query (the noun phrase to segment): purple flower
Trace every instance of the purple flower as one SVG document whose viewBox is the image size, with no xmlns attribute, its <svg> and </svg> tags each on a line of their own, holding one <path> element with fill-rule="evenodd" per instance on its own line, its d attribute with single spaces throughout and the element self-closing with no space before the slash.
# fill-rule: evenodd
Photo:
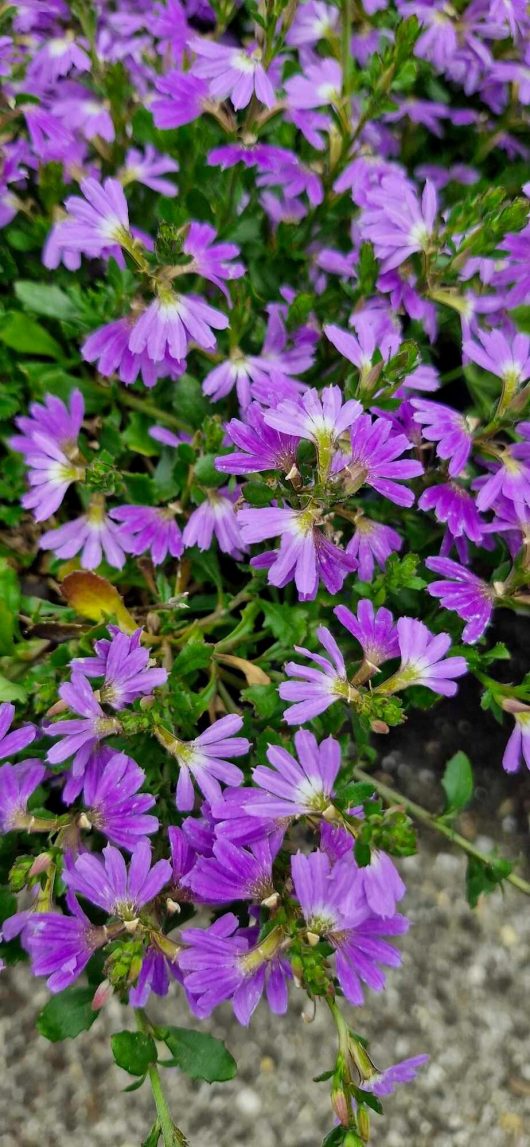
<svg viewBox="0 0 530 1147">
<path fill-rule="evenodd" d="M 174 506 L 160 507 L 125 505 L 110 511 L 110 517 L 121 524 L 120 539 L 122 546 L 130 553 L 136 555 L 149 554 L 154 564 L 158 565 L 165 561 L 168 555 L 177 559 L 181 557 L 184 547 L 182 533 L 175 520 L 175 510 Z"/>
<path fill-rule="evenodd" d="M 258 766 L 253 770 L 253 781 L 263 791 L 246 799 L 245 806 L 248 811 L 258 817 L 267 816 L 274 818 L 307 815 L 324 812 L 332 800 L 333 788 L 341 763 L 340 745 L 331 735 L 319 744 L 313 734 L 306 730 L 299 730 L 294 737 L 298 760 L 284 748 L 276 745 L 268 745 L 267 758 L 272 767 Z"/>
<path fill-rule="evenodd" d="M 358 563 L 357 573 L 360 580 L 369 582 L 373 579 L 375 563 L 383 570 L 388 558 L 392 552 L 399 552 L 403 545 L 403 540 L 394 529 L 386 525 L 375 521 L 360 513 L 356 516 L 355 533 L 346 548 L 346 552 L 354 557 Z"/>
<path fill-rule="evenodd" d="M 370 860 L 368 864 L 357 869 L 357 881 L 370 911 L 383 918 L 393 917 L 396 911 L 396 904 L 402 899 L 406 892 L 406 887 L 400 876 L 396 867 L 391 858 L 382 850 L 371 848 L 370 853 Z"/>
<path fill-rule="evenodd" d="M 286 41 L 290 46 L 297 47 L 316 44 L 320 39 L 327 39 L 330 33 L 334 32 L 338 22 L 338 10 L 318 0 L 310 0 L 296 9 L 293 22 L 287 34 Z"/>
<path fill-rule="evenodd" d="M 299 852 L 292 857 L 291 867 L 296 895 L 300 903 L 309 933 L 327 939 L 335 949 L 337 978 L 348 1001 L 358 1006 L 364 1002 L 362 982 L 377 992 L 385 987 L 385 977 L 378 964 L 398 967 L 401 961 L 400 954 L 380 937 L 387 935 L 398 935 L 407 930 L 408 920 L 399 915 L 383 919 L 371 911 L 367 904 L 358 880 L 356 869 L 347 857 L 332 866 L 328 857 L 324 852 L 316 851 L 307 856 Z"/>
<path fill-rule="evenodd" d="M 73 756 L 72 771 L 75 777 L 82 775 L 90 759 L 105 737 L 116 733 L 120 730 L 119 722 L 114 718 L 107 717 L 90 686 L 86 677 L 78 671 L 73 670 L 71 681 L 63 684 L 59 689 L 59 696 L 71 710 L 78 715 L 77 718 L 43 724 L 44 732 L 51 737 L 59 736 L 61 739 L 48 750 L 47 759 L 51 765 L 59 764 Z"/>
<path fill-rule="evenodd" d="M 171 900 L 177 904 L 181 901 L 187 902 L 192 898 L 190 891 L 183 883 L 183 878 L 190 872 L 197 860 L 197 853 L 190 843 L 185 833 L 181 827 L 170 825 L 168 829 L 172 869 L 172 875 L 170 891 Z"/>
<path fill-rule="evenodd" d="M 312 442 L 317 449 L 321 478 L 326 478 L 333 460 L 333 451 L 338 444 L 342 434 L 352 425 L 362 412 L 362 405 L 357 400 L 349 400 L 343 403 L 341 391 L 338 386 L 327 386 L 320 393 L 314 389 L 306 390 L 297 403 L 286 399 L 273 409 L 265 412 L 264 419 L 268 425 L 286 435 L 297 435 Z"/>
<path fill-rule="evenodd" d="M 430 244 L 434 230 L 437 210 L 436 191 L 432 183 L 427 180 L 420 200 L 415 188 L 402 177 L 384 176 L 379 187 L 371 190 L 362 213 L 360 224 L 363 238 L 373 243 L 377 258 L 382 261 L 382 271 L 389 271 L 403 263 L 414 253 L 426 249 Z"/>
<path fill-rule="evenodd" d="M 131 1007 L 136 1008 L 144 1007 L 148 1000 L 151 992 L 160 997 L 166 996 L 169 990 L 170 975 L 180 983 L 182 978 L 176 962 L 177 956 L 172 960 L 167 954 L 160 951 L 153 946 L 149 946 L 143 955 L 141 969 L 134 986 L 130 988 L 128 1000 Z M 189 999 L 188 1004 L 192 1008 L 192 1004 Z"/>
<path fill-rule="evenodd" d="M 482 511 L 490 509 L 501 496 L 512 502 L 521 520 L 525 520 L 527 509 L 530 505 L 530 445 L 526 442 L 503 446 L 499 464 L 487 463 L 492 472 L 487 476 L 481 476 L 473 484 L 478 491 L 476 502 L 478 509 Z"/>
<path fill-rule="evenodd" d="M 152 101 L 151 106 L 155 126 L 164 130 L 177 128 L 200 117 L 208 102 L 208 85 L 204 80 L 191 73 L 185 73 L 178 71 L 170 71 L 165 76 L 157 77 L 155 83 L 156 90 L 161 94 Z"/>
<path fill-rule="evenodd" d="M 243 786 L 236 788 L 227 788 L 223 790 L 221 797 L 211 802 L 210 808 L 215 824 L 215 838 L 231 840 L 235 844 L 247 846 L 268 837 L 272 839 L 275 854 L 281 846 L 285 833 L 286 826 L 285 819 L 269 817 L 265 812 L 258 812 L 254 814 L 247 809 L 247 802 L 258 802 L 262 799 L 266 801 L 266 796 L 250 786 Z"/>
<path fill-rule="evenodd" d="M 8 702 L 0 703 L 0 761 L 18 753 L 32 743 L 37 735 L 37 731 L 34 725 L 27 724 L 18 729 L 8 732 L 15 716 L 15 706 Z"/>
<path fill-rule="evenodd" d="M 439 598 L 444 608 L 454 611 L 467 622 L 462 635 L 464 643 L 474 643 L 482 636 L 491 618 L 495 596 L 495 592 L 490 585 L 464 567 L 445 557 L 427 558 L 425 563 L 428 569 L 436 573 L 444 575 L 444 580 L 432 582 L 426 589 L 432 597 Z"/>
<path fill-rule="evenodd" d="M 463 341 L 463 354 L 484 369 L 501 378 L 510 398 L 520 386 L 530 378 L 530 339 L 526 335 L 518 333 L 509 340 L 501 330 L 487 331 L 477 330 L 478 342 L 470 338 Z"/>
<path fill-rule="evenodd" d="M 472 435 L 466 416 L 440 403 L 422 399 L 413 398 L 410 403 L 414 409 L 414 421 L 421 424 L 424 438 L 437 443 L 436 454 L 443 460 L 449 459 L 448 468 L 451 477 L 456 477 L 465 469 L 472 445 Z"/>
<path fill-rule="evenodd" d="M 46 771 L 45 767 L 39 760 L 30 759 L 14 765 L 7 763 L 0 767 L 0 829 L 4 834 L 18 827 L 22 828 L 27 827 L 27 801 L 42 781 Z"/>
<path fill-rule="evenodd" d="M 348 332 L 333 324 L 326 324 L 323 329 L 326 336 L 339 353 L 358 368 L 363 376 L 371 371 L 375 350 L 379 350 L 383 360 L 387 361 L 398 349 L 400 344 L 400 336 L 392 326 L 382 336 L 377 330 L 373 322 L 368 317 L 362 321 L 357 319 L 357 334 Z"/>
<path fill-rule="evenodd" d="M 80 673 L 89 678 L 100 677 L 103 681 L 98 691 L 100 701 L 118 710 L 134 702 L 137 698 L 150 695 L 153 689 L 166 684 L 168 674 L 165 669 L 150 666 L 149 650 L 140 644 L 143 631 L 140 627 L 130 636 L 115 626 L 109 626 L 110 638 L 102 638 L 94 643 L 95 657 L 77 658 L 72 663 L 72 670 Z"/>
<path fill-rule="evenodd" d="M 186 549 L 196 544 L 201 551 L 210 549 L 214 534 L 221 550 L 229 554 L 236 560 L 241 560 L 246 549 L 238 523 L 234 505 L 239 496 L 239 491 L 223 487 L 217 490 L 208 490 L 206 500 L 192 512 L 183 532 L 183 541 Z"/>
<path fill-rule="evenodd" d="M 91 66 L 90 57 L 75 41 L 70 35 L 48 37 L 34 54 L 29 67 L 27 79 L 38 86 L 47 87 L 53 87 L 59 79 L 66 76 L 70 71 L 83 72 L 89 71 Z"/>
<path fill-rule="evenodd" d="M 515 723 L 514 728 L 507 743 L 503 757 L 502 764 L 506 772 L 513 773 L 518 771 L 522 759 L 530 771 L 530 707 L 515 699 L 509 698 L 504 702 L 503 707 L 514 716 Z"/>
<path fill-rule="evenodd" d="M 178 172 L 178 163 L 169 156 L 159 154 L 151 144 L 147 144 L 144 153 L 135 148 L 129 149 L 125 158 L 125 162 L 121 175 L 121 181 L 124 186 L 132 182 L 139 182 L 154 191 L 166 197 L 173 197 L 177 195 L 177 186 L 169 180 L 162 178 L 165 174 Z"/>
<path fill-rule="evenodd" d="M 137 917 L 141 908 L 154 899 L 171 878 L 171 863 L 163 858 L 151 866 L 151 848 L 149 843 L 143 839 L 137 842 L 128 870 L 123 857 L 117 848 L 109 844 L 104 848 L 102 857 L 91 853 L 81 853 L 73 860 L 70 854 L 66 861 L 63 878 L 70 891 L 81 896 L 108 913 L 123 920 L 130 921 Z"/>
<path fill-rule="evenodd" d="M 183 742 L 175 738 L 165 737 L 162 733 L 161 741 L 172 755 L 178 760 L 179 768 L 176 796 L 177 807 L 182 811 L 193 809 L 195 797 L 192 780 L 194 778 L 198 786 L 208 800 L 219 798 L 221 791 L 219 780 L 225 784 L 237 786 L 243 782 L 243 773 L 238 767 L 231 763 L 230 758 L 244 755 L 249 751 L 250 743 L 247 739 L 235 736 L 241 729 L 243 722 L 239 716 L 229 715 L 218 720 L 191 742 Z"/>
<path fill-rule="evenodd" d="M 97 496 L 92 499 L 86 514 L 44 533 L 40 538 L 39 545 L 41 549 L 53 551 L 56 557 L 67 560 L 80 553 L 80 562 L 83 569 L 96 569 L 101 563 L 104 557 L 111 567 L 121 569 L 125 563 L 126 557 L 121 540 L 120 527 L 114 523 L 106 513 L 103 500 Z"/>
<path fill-rule="evenodd" d="M 261 63 L 261 51 L 257 48 L 249 50 L 237 47 L 232 47 L 209 40 L 196 38 L 189 41 L 189 46 L 197 57 L 192 66 L 193 75 L 209 81 L 209 95 L 213 100 L 220 101 L 230 98 L 235 109 L 240 110 L 248 105 L 253 95 L 268 108 L 275 104 L 275 93 L 267 74 Z"/>
<path fill-rule="evenodd" d="M 130 240 L 128 209 L 127 202 L 121 185 L 116 179 L 108 178 L 101 184 L 90 176 L 81 182 L 80 187 L 83 197 L 71 196 L 65 201 L 67 216 L 61 227 L 61 235 L 69 249 L 82 252 L 89 257 L 98 257 L 105 249 L 114 244 L 122 245 Z"/>
<path fill-rule="evenodd" d="M 362 648 L 364 661 L 372 671 L 388 660 L 399 655 L 398 636 L 392 613 L 384 607 L 380 607 L 376 612 L 370 599 L 360 599 L 356 617 L 350 609 L 343 605 L 335 606 L 334 613 L 339 621 L 356 639 Z"/>
<path fill-rule="evenodd" d="M 337 593 L 342 587 L 345 578 L 356 566 L 354 558 L 346 554 L 326 538 L 316 523 L 319 512 L 317 508 L 299 511 L 288 508 L 265 507 L 256 509 L 244 508 L 236 515 L 244 543 L 260 542 L 270 537 L 281 536 L 280 549 L 252 560 L 252 565 L 258 568 L 265 566 L 268 570 L 268 580 L 272 584 L 283 588 L 293 577 L 301 600 L 315 600 L 320 578 L 330 593 Z"/>
<path fill-rule="evenodd" d="M 217 345 L 213 329 L 225 329 L 228 325 L 228 319 L 221 312 L 210 306 L 200 297 L 192 295 L 184 296 L 167 290 L 162 297 L 156 298 L 134 323 L 129 338 L 129 350 L 135 354 L 141 354 L 144 350 L 154 363 L 162 361 L 167 352 L 177 364 L 185 359 L 190 342 L 194 342 L 203 349 L 211 349 Z"/>
<path fill-rule="evenodd" d="M 237 348 L 233 351 L 229 360 L 217 366 L 206 377 L 203 383 L 203 391 L 216 401 L 226 396 L 236 384 L 239 402 L 242 408 L 247 407 L 251 396 L 249 379 L 252 383 L 252 396 L 263 405 L 275 405 L 287 396 L 297 397 L 304 385 L 295 378 L 311 367 L 314 360 L 314 347 L 318 337 L 313 328 L 303 327 L 289 336 L 285 325 L 286 307 L 282 304 L 271 304 L 268 308 L 268 323 L 261 355 L 245 355 Z"/>
<path fill-rule="evenodd" d="M 188 232 L 182 247 L 183 253 L 191 258 L 191 262 L 185 265 L 185 273 L 196 274 L 214 283 L 229 297 L 224 286 L 224 281 L 230 281 L 241 277 L 246 272 L 243 263 L 233 262 L 240 254 L 240 250 L 237 245 L 230 243 L 216 243 L 217 231 L 207 223 L 192 222 L 189 226 Z"/>
<path fill-rule="evenodd" d="M 328 629 L 322 626 L 316 629 L 316 635 L 324 647 L 328 657 L 313 653 L 303 647 L 295 646 L 295 651 L 311 660 L 317 668 L 304 666 L 294 662 L 287 662 L 284 667 L 286 675 L 297 680 L 283 682 L 278 688 L 281 699 L 295 703 L 283 713 L 286 724 L 302 724 L 321 714 L 340 698 L 348 700 L 350 691 L 345 663 L 339 647 Z"/>
<path fill-rule="evenodd" d="M 108 938 L 106 929 L 92 924 L 72 895 L 67 895 L 67 903 L 72 915 L 62 915 L 58 913 L 36 913 L 28 917 L 23 934 L 23 945 L 30 954 L 33 975 L 48 976 L 47 985 L 51 992 L 60 992 L 75 982 L 96 950 L 107 942 Z"/>
<path fill-rule="evenodd" d="M 85 471 L 80 455 L 77 441 L 84 415 L 84 402 L 80 390 L 74 390 L 71 395 L 69 408 L 59 399 L 52 395 L 46 395 L 43 404 L 34 403 L 30 404 L 30 417 L 23 416 L 16 419 L 16 426 L 22 432 L 8 441 L 12 449 L 24 455 L 28 471 L 29 491 L 22 496 L 22 503 L 26 509 L 31 509 L 37 522 L 52 516 L 61 504 L 65 494 L 72 482 L 83 479 Z"/>
<path fill-rule="evenodd" d="M 414 503 L 414 492 L 399 483 L 423 474 L 423 467 L 419 461 L 398 458 L 404 451 L 411 449 L 411 444 L 404 434 L 393 434 L 391 422 L 384 418 L 372 419 L 369 414 L 362 414 L 354 423 L 351 429 L 352 455 L 346 469 L 348 488 L 354 492 L 364 485 L 368 485 L 397 505 L 409 507 Z"/>
<path fill-rule="evenodd" d="M 134 852 L 139 842 L 145 837 L 157 831 L 159 823 L 156 817 L 147 813 L 155 804 L 155 798 L 149 794 L 142 794 L 138 792 L 145 780 L 145 774 L 133 759 L 122 753 L 110 755 L 109 759 L 102 759 L 102 755 L 96 758 L 96 766 L 87 770 L 84 783 L 84 804 L 86 809 L 83 827 L 93 827 L 103 834 L 115 845 L 130 852 Z"/>
<path fill-rule="evenodd" d="M 252 900 L 260 903 L 267 902 L 274 893 L 272 870 L 274 855 L 268 837 L 244 847 L 224 838 L 218 838 L 213 847 L 213 857 L 199 858 L 191 871 L 184 877 L 182 883 L 198 895 L 202 901 L 214 904 L 225 904 L 237 900 Z"/>
<path fill-rule="evenodd" d="M 397 626 L 401 664 L 397 672 L 379 687 L 380 693 L 392 693 L 414 685 L 421 685 L 444 696 L 453 696 L 458 690 L 453 678 L 463 675 L 467 670 L 467 662 L 462 656 L 444 657 L 451 645 L 450 636 L 444 632 L 434 636 L 424 623 L 413 618 L 403 617 L 398 619 Z"/>
<path fill-rule="evenodd" d="M 418 1069 L 428 1062 L 429 1057 L 425 1054 L 410 1058 L 393 1065 L 382 1072 L 378 1072 L 368 1080 L 364 1080 L 362 1084 L 362 1090 L 372 1092 L 379 1097 L 385 1097 L 393 1093 L 397 1085 L 410 1082 L 415 1079 Z"/>
<path fill-rule="evenodd" d="M 299 435 L 281 433 L 268 425 L 258 403 L 250 403 L 245 412 L 245 422 L 232 418 L 225 426 L 226 433 L 234 444 L 240 448 L 240 452 L 236 452 L 216 458 L 216 467 L 220 472 L 234 474 L 245 474 L 271 470 L 280 470 L 287 475 L 295 464 Z"/>
<path fill-rule="evenodd" d="M 160 360 L 154 362 L 145 348 L 137 354 L 128 348 L 134 321 L 132 316 L 125 316 L 94 331 L 86 338 L 81 348 L 83 358 L 90 363 L 96 362 L 99 373 L 106 378 L 115 373 L 125 385 L 133 384 L 139 376 L 146 387 L 152 388 L 161 377 L 178 378 L 185 368 L 185 363 L 176 361 L 170 354 L 168 348 Z"/>
<path fill-rule="evenodd" d="M 454 482 L 450 482 L 429 487 L 421 496 L 418 502 L 419 509 L 427 511 L 433 510 L 438 521 L 446 523 L 452 538 L 466 537 L 478 544 L 482 541 L 484 525 L 476 507 L 474 499 L 465 489 Z"/>
<path fill-rule="evenodd" d="M 179 965 L 184 974 L 185 987 L 195 999 L 199 1016 L 207 1016 L 223 1001 L 231 999 L 234 1012 L 239 1022 L 246 1027 L 265 989 L 268 1005 L 275 1014 L 284 1014 L 287 1009 L 287 981 L 292 975 L 289 964 L 280 954 L 280 946 L 283 936 L 277 928 L 272 931 L 257 945 L 258 929 L 239 929 L 237 917 L 229 912 L 219 918 L 207 929 L 188 928 L 182 932 L 182 939 L 189 946 L 179 955 Z"/>
<path fill-rule="evenodd" d="M 316 64 L 309 64 L 303 75 L 292 76 L 285 84 L 285 88 L 289 108 L 296 110 L 307 110 L 339 103 L 342 89 L 342 69 L 338 62 L 330 58 L 320 59 Z"/>
</svg>

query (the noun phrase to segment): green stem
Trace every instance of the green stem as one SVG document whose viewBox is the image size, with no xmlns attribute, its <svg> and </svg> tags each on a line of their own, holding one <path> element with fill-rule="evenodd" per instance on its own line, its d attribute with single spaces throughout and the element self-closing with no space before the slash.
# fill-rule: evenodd
<svg viewBox="0 0 530 1147">
<path fill-rule="evenodd" d="M 346 96 L 350 96 L 351 48 L 352 26 L 352 0 L 341 0 L 342 19 L 341 28 L 341 56 L 343 91 Z"/>
<path fill-rule="evenodd" d="M 151 1064 L 148 1068 L 148 1075 L 155 1104 L 159 1124 L 163 1140 L 164 1147 L 187 1147 L 187 1142 L 183 1134 L 173 1121 L 164 1092 L 157 1064 Z M 139 1007 L 136 1011 L 136 1020 L 139 1030 L 151 1034 L 151 1026 L 143 1009 Z"/>
<path fill-rule="evenodd" d="M 155 418 L 162 423 L 170 427 L 178 430 L 189 429 L 186 423 L 152 403 L 134 395 L 122 389 L 119 394 L 119 401 L 130 408 L 141 412 Z"/>
<path fill-rule="evenodd" d="M 490 864 L 492 858 L 475 847 L 464 837 L 443 821 L 435 817 L 426 809 L 405 797 L 401 793 L 382 783 L 360 767 L 354 766 L 353 773 L 355 779 L 370 783 L 376 792 L 390 805 L 397 804 L 402 805 L 409 815 L 419 821 L 438 832 L 460 848 L 470 856 L 485 864 Z M 510 873 L 504 878 L 523 893 L 530 896 L 530 883 L 514 873 Z"/>
</svg>

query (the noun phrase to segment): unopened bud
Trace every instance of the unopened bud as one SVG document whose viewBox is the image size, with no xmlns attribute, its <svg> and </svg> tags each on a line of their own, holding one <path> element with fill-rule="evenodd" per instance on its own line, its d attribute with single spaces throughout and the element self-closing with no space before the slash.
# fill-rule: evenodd
<svg viewBox="0 0 530 1147">
<path fill-rule="evenodd" d="M 29 877 L 36 877 L 49 870 L 50 867 L 53 862 L 52 857 L 49 853 L 43 852 L 36 857 L 29 871 Z"/>
<path fill-rule="evenodd" d="M 332 1108 L 340 1123 L 344 1127 L 348 1127 L 351 1120 L 351 1113 L 349 1101 L 341 1083 L 338 1082 L 332 1086 L 331 1099 Z"/>
<path fill-rule="evenodd" d="M 91 1007 L 93 1011 L 98 1011 L 107 1004 L 113 993 L 114 989 L 108 979 L 106 979 L 101 982 L 93 996 L 91 1003 Z"/>
<path fill-rule="evenodd" d="M 65 701 L 59 700 L 46 711 L 46 716 L 51 717 L 64 713 L 68 708 L 68 706 Z"/>
<path fill-rule="evenodd" d="M 389 727 L 387 723 L 380 719 L 373 719 L 370 724 L 371 729 L 374 733 L 383 734 L 389 734 Z"/>
<path fill-rule="evenodd" d="M 173 915 L 181 912 L 181 908 L 179 903 L 170 897 L 167 897 L 165 903 L 167 911 L 169 915 Z"/>
<path fill-rule="evenodd" d="M 358 1134 L 354 1130 L 349 1130 L 346 1135 L 343 1141 L 343 1147 L 364 1147 L 363 1140 L 359 1138 Z"/>
<path fill-rule="evenodd" d="M 370 1121 L 368 1112 L 365 1106 L 361 1106 L 357 1113 L 357 1120 L 360 1137 L 364 1142 L 368 1142 L 370 1135 Z"/>
</svg>

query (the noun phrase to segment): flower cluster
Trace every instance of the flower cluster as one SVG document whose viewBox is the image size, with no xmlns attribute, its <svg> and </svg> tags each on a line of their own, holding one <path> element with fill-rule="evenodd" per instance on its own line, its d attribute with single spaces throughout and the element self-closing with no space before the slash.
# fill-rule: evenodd
<svg viewBox="0 0 530 1147">
<path fill-rule="evenodd" d="M 407 928 L 398 858 L 414 852 L 415 795 L 390 791 L 376 770 L 381 739 L 420 708 L 456 698 L 461 678 L 470 673 L 481 688 L 484 719 L 513 722 L 502 763 L 507 774 L 530 765 L 530 684 L 496 676 L 509 611 L 522 623 L 530 602 L 530 184 L 520 184 L 528 152 L 530 17 L 522 0 L 332 3 L 209 4 L 208 0 L 99 0 L 98 4 L 28 0 L 1 13 L 0 61 L 5 107 L 0 195 L 6 305 L 0 316 L 2 437 L 0 599 L 0 829 L 12 854 L 2 937 L 59 996 L 86 975 L 97 1011 L 113 993 L 137 1010 L 172 988 L 183 992 L 196 1026 L 225 1000 L 245 1026 L 262 998 L 282 1016 L 296 984 L 331 1013 L 339 1043 L 330 1076 L 335 1123 L 327 1147 L 359 1147 L 369 1139 L 369 1111 L 423 1064 L 421 1055 L 378 1072 L 343 1011 L 383 988 Z M 508 862 L 473 850 L 472 897 L 510 877 Z M 465 802 L 471 768 L 455 787 L 459 755 L 443 785 L 449 802 L 433 824 L 444 832 Z M 174 1057 L 175 1029 L 154 1028 L 143 1012 L 134 1048 L 164 1042 Z M 152 1048 L 138 1076 L 155 1071 Z"/>
</svg>

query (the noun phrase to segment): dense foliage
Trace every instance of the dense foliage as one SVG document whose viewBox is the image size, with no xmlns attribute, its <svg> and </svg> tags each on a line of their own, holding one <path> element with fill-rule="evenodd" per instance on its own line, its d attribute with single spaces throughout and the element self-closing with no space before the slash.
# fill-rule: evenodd
<svg viewBox="0 0 530 1147">
<path fill-rule="evenodd" d="M 237 1068 L 228 1050 L 199 1023 L 226 999 L 245 1025 L 262 997 L 280 1018 L 296 988 L 329 1011 L 339 1045 L 327 1051 L 334 1121 L 326 1146 L 365 1144 L 382 1098 L 415 1075 L 426 1054 L 379 1071 L 357 1029 L 370 1021 L 351 1016 L 400 961 L 399 938 L 409 923 L 398 907 L 406 891 L 395 860 L 415 851 L 414 820 L 428 821 L 469 852 L 469 902 L 506 880 L 530 892 L 508 859 L 482 855 L 455 831 L 454 818 L 473 796 L 472 766 L 463 752 L 448 761 L 437 818 L 369 775 L 394 726 L 455 693 L 464 673 L 478 678 L 484 708 L 511 726 L 503 764 L 509 773 L 530 762 L 530 678 L 506 684 L 509 650 L 489 638 L 493 610 L 527 611 L 530 486 L 530 227 L 528 216 L 529 15 L 524 0 L 431 1 L 213 0 L 26 0 L 0 13 L 2 94 L 0 404 L 5 455 L 0 476 L 0 810 L 4 960 L 28 959 L 53 993 L 37 1024 L 50 1041 L 74 1036 L 90 1027 L 112 993 L 131 1005 L 131 1028 L 112 1037 L 113 1057 L 137 1082 L 151 1081 L 157 1116 L 145 1145 L 186 1143 L 163 1098 L 161 1071 L 169 1065 L 207 1081 L 231 1079 Z M 157 1027 L 146 1014 L 149 995 L 185 992 L 192 1027 Z"/>
</svg>

